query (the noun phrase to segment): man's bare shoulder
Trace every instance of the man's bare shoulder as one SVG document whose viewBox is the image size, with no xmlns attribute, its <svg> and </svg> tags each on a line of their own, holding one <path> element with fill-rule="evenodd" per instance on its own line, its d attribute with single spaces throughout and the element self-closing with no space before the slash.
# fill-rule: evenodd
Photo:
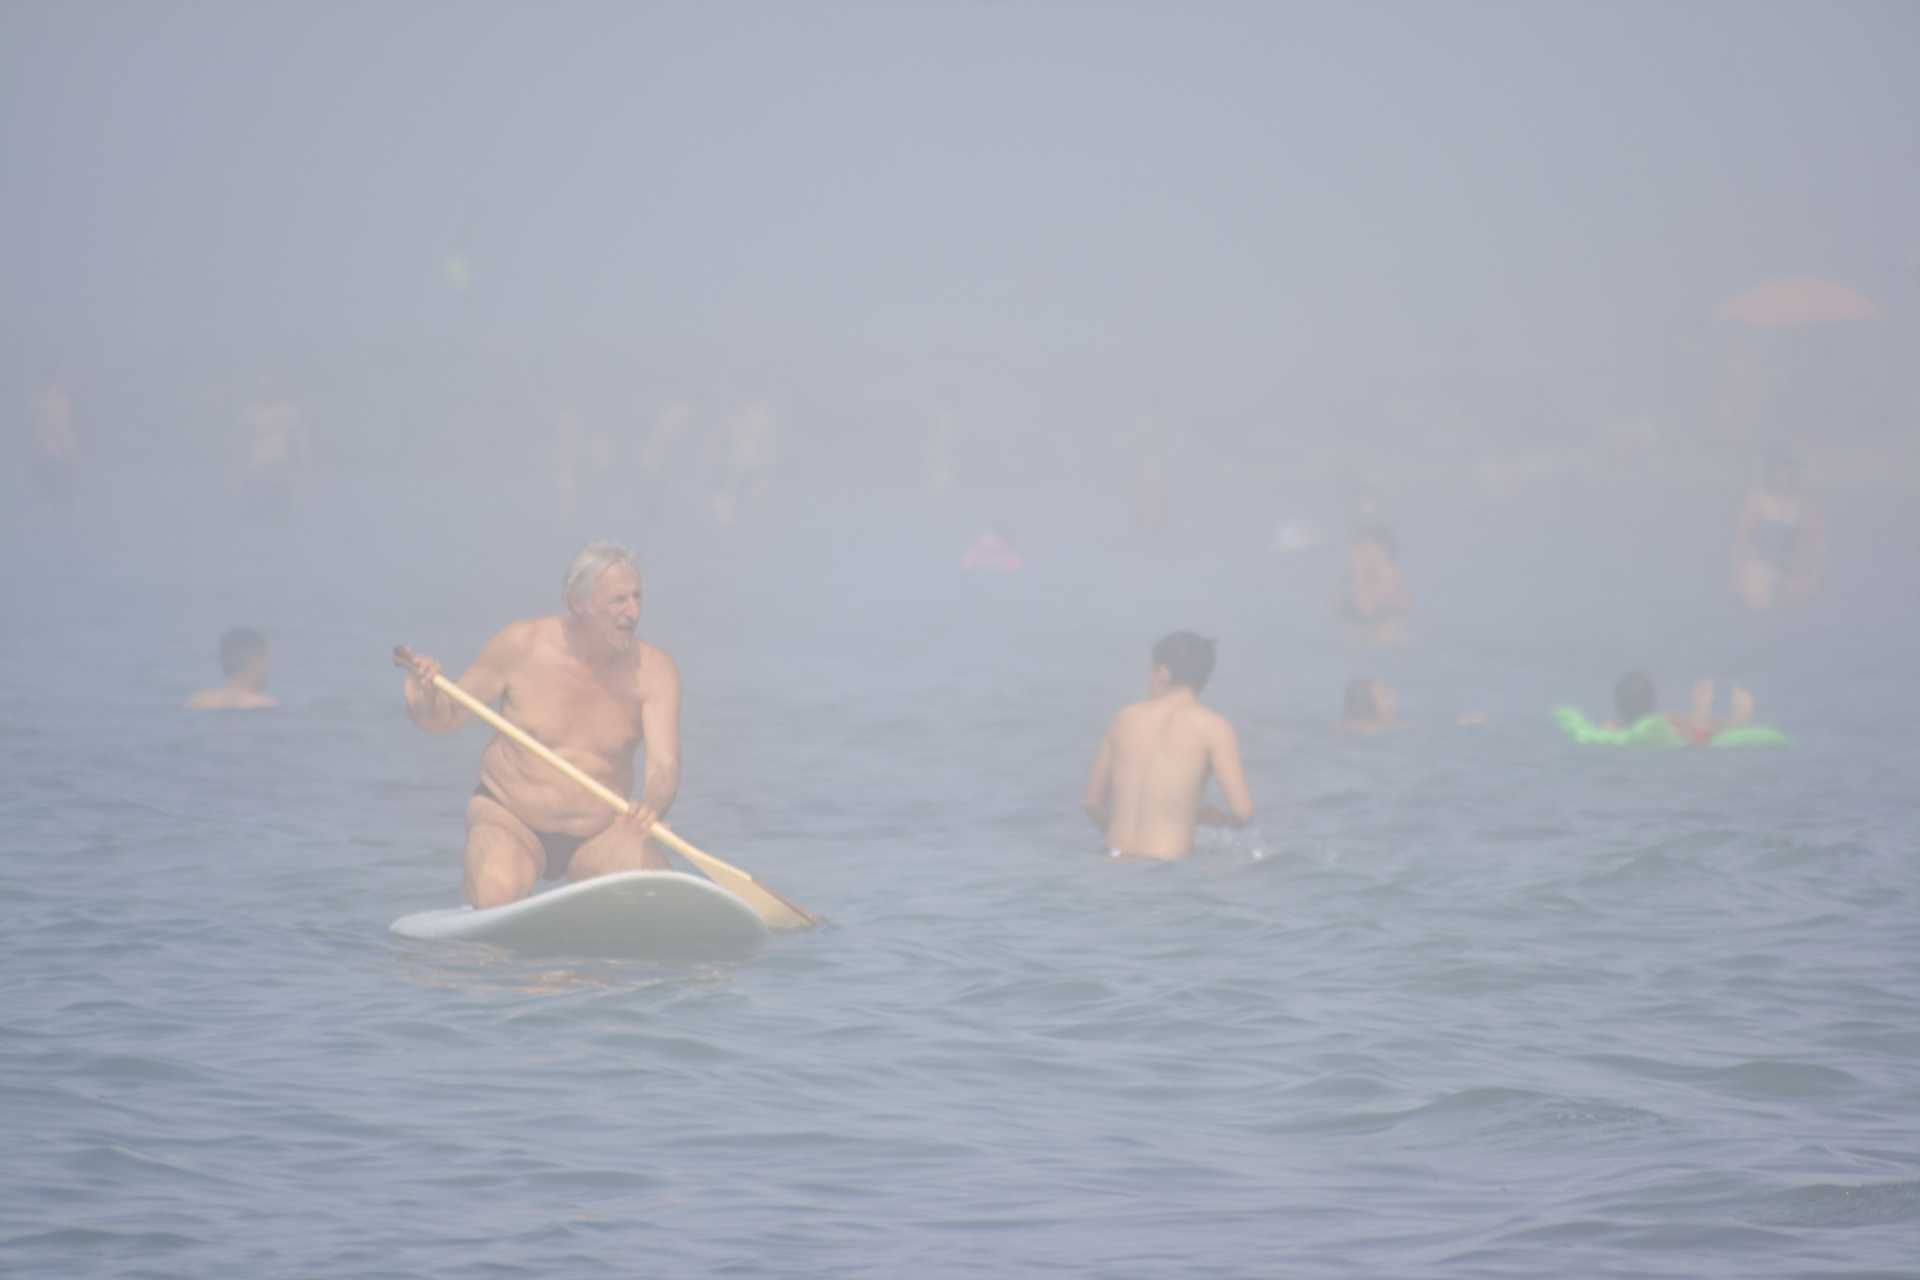
<svg viewBox="0 0 1920 1280">
<path fill-rule="evenodd" d="M 1233 725 L 1224 714 L 1197 702 L 1191 709 L 1194 724 L 1210 737 L 1232 736 L 1234 732 Z"/>
<path fill-rule="evenodd" d="M 489 655 L 503 660 L 519 660 L 533 655 L 536 651 L 558 644 L 561 640 L 560 618 L 554 617 L 538 617 L 511 622 L 502 627 L 487 643 L 486 650 Z"/>
<path fill-rule="evenodd" d="M 666 651 L 644 641 L 638 641 L 639 657 L 637 679 L 643 690 L 678 689 L 680 682 L 680 675 L 676 663 Z"/>
</svg>

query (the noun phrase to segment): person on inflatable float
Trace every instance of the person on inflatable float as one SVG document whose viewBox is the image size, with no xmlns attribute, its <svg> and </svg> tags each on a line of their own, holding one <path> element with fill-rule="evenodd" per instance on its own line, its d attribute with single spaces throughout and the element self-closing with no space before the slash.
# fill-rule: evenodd
<svg viewBox="0 0 1920 1280">
<path fill-rule="evenodd" d="M 1662 713 L 1657 710 L 1657 694 L 1651 678 L 1637 670 L 1621 677 L 1614 689 L 1615 718 L 1596 726 L 1574 707 L 1556 707 L 1555 716 L 1569 736 L 1583 745 L 1716 746 L 1781 745 L 1788 740 L 1779 730 L 1752 723 L 1756 701 L 1746 688 L 1736 685 L 1730 690 L 1726 717 L 1715 717 L 1716 683 L 1712 678 L 1702 678 L 1693 685 L 1687 713 Z"/>
</svg>

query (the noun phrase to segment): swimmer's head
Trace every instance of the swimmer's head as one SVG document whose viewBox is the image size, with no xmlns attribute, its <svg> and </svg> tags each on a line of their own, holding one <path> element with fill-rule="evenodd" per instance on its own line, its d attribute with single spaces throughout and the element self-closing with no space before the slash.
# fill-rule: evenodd
<svg viewBox="0 0 1920 1280">
<path fill-rule="evenodd" d="M 230 680 L 252 673 L 258 682 L 264 680 L 268 655 L 268 644 L 264 635 L 256 629 L 243 627 L 231 629 L 222 636 L 219 647 L 219 662 L 224 675 Z"/>
<path fill-rule="evenodd" d="M 587 544 L 573 559 L 564 577 L 564 599 L 569 608 L 578 609 L 589 601 L 601 574 L 614 565 L 622 565 L 631 570 L 637 578 L 640 573 L 638 562 L 631 550 L 619 544 L 604 541 Z"/>
<path fill-rule="evenodd" d="M 1196 693 L 1201 692 L 1211 675 L 1215 664 L 1215 640 L 1183 631 L 1166 635 L 1153 648 L 1151 662 L 1156 677 L 1164 670 L 1167 686 L 1188 686 Z"/>
<path fill-rule="evenodd" d="M 564 578 L 564 597 L 571 618 L 587 627 L 596 638 L 616 649 L 629 648 L 636 634 L 641 605 L 641 573 L 636 558 L 628 548 L 609 542 L 596 542 L 584 547 L 575 557 Z"/>
<path fill-rule="evenodd" d="M 1614 692 L 1615 716 L 1620 725 L 1629 727 L 1654 712 L 1657 701 L 1655 688 L 1649 676 L 1642 672 L 1635 671 L 1622 676 L 1616 684 Z"/>
</svg>

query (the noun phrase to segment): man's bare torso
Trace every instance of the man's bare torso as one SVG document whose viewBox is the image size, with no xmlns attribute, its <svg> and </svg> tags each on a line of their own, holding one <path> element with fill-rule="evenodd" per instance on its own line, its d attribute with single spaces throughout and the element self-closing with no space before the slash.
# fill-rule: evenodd
<svg viewBox="0 0 1920 1280">
<path fill-rule="evenodd" d="M 623 796 L 633 788 L 635 752 L 642 742 L 642 710 L 656 682 L 669 672 L 664 653 L 637 639 L 631 652 L 614 664 L 592 667 L 569 650 L 562 619 L 550 617 L 513 624 L 502 636 L 512 640 L 500 708 L 507 717 L 599 781 Z M 588 837 L 606 828 L 614 815 L 606 805 L 505 737 L 496 736 L 482 755 L 480 777 L 485 789 L 534 831 Z"/>
</svg>

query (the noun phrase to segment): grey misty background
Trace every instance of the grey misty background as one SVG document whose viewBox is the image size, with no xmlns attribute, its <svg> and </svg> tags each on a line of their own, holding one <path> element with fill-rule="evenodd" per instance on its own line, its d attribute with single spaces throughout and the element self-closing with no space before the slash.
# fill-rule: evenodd
<svg viewBox="0 0 1920 1280">
<path fill-rule="evenodd" d="M 161 700 L 212 678 L 212 638 L 237 621 L 274 634 L 280 691 L 308 699 L 388 680 L 367 633 L 424 643 L 460 665 L 494 624 L 553 604 L 564 559 L 590 536 L 631 542 L 650 567 L 652 631 L 670 645 L 745 646 L 763 671 L 844 679 L 805 656 L 855 657 L 866 679 L 955 639 L 983 681 L 1039 648 L 1130 690 L 1154 635 L 1184 624 L 1223 635 L 1221 695 L 1328 716 L 1349 668 L 1331 612 L 1346 525 L 1371 500 L 1399 533 L 1431 706 L 1484 702 L 1530 716 L 1552 697 L 1598 702 L 1622 666 L 1659 663 L 1665 685 L 1725 663 L 1766 669 L 1762 703 L 1805 720 L 1820 696 L 1879 706 L 1911 637 L 1920 485 L 1916 302 L 1920 300 L 1919 11 L 1910 5 L 181 5 L 9 3 L 0 13 L 0 323 L 8 466 L 5 585 L 30 642 L 65 643 L 92 621 L 137 619 L 144 694 Z M 1830 527 L 1831 568 L 1812 610 L 1790 623 L 1742 621 L 1725 589 L 1734 513 L 1765 449 L 1785 446 L 1803 460 Z M 1872 299 L 1870 318 L 1766 329 L 1722 316 L 1727 300 L 1770 279 L 1828 279 Z M 993 524 L 1029 561 L 1009 579 L 964 578 L 960 552 Z M 40 458 L 49 387 L 67 397 L 65 460 Z M 1275 530 L 1291 520 L 1327 535 L 1320 548 L 1276 551 Z"/>
</svg>

